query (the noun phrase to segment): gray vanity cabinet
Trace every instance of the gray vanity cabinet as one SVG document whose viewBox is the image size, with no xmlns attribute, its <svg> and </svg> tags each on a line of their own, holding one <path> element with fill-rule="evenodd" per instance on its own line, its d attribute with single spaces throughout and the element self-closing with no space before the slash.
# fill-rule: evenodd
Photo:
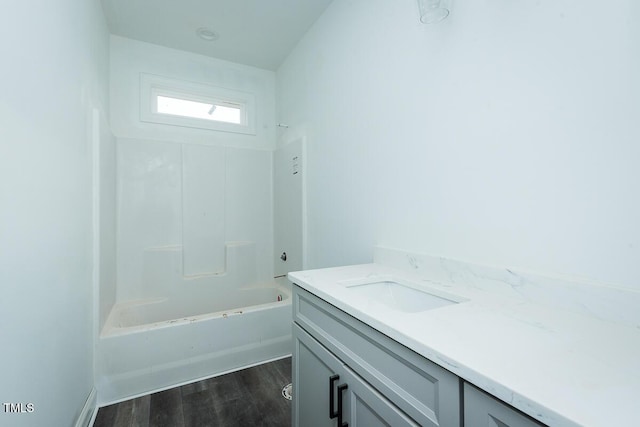
<svg viewBox="0 0 640 427">
<path fill-rule="evenodd" d="M 464 423 L 465 427 L 544 427 L 544 425 L 515 410 L 506 404 L 492 397 L 486 393 L 467 383 L 464 383 Z"/>
<path fill-rule="evenodd" d="M 460 427 L 460 384 L 457 376 L 436 365 L 374 329 L 299 287 L 294 285 L 293 294 L 294 336 L 293 367 L 293 425 L 297 427 L 340 427 L 338 419 L 352 427 L 399 426 Z"/>
</svg>

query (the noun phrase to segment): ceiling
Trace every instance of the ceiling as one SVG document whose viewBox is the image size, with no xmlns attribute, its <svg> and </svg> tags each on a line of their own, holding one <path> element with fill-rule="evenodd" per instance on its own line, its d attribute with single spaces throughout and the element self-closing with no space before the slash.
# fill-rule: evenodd
<svg viewBox="0 0 640 427">
<path fill-rule="evenodd" d="M 315 21 L 333 0 L 102 0 L 103 8 L 111 33 L 129 38 L 266 69 L 275 70 Z M 218 34 L 219 38 L 214 41 L 204 41 L 196 35 L 197 28 L 207 28 Z"/>
</svg>

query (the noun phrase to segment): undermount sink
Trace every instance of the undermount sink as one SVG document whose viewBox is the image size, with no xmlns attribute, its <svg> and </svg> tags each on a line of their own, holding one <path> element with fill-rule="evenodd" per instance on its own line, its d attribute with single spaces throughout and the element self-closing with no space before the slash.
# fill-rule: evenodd
<svg viewBox="0 0 640 427">
<path fill-rule="evenodd" d="M 348 290 L 366 299 L 380 303 L 391 309 L 396 310 L 401 312 L 412 313 L 430 310 L 455 304 L 459 302 L 452 299 L 445 298 L 392 280 L 379 280 L 363 283 L 354 283 L 345 285 Z"/>
</svg>

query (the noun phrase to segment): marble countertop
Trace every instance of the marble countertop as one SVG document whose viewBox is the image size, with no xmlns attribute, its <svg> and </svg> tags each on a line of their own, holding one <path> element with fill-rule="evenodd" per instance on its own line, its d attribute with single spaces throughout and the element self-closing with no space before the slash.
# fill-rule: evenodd
<svg viewBox="0 0 640 427">
<path fill-rule="evenodd" d="M 640 425 L 640 330 L 638 326 L 612 320 L 534 300 L 518 292 L 506 291 L 501 287 L 479 286 L 477 281 L 420 269 L 409 270 L 376 263 L 289 273 L 289 279 L 300 286 L 425 357 L 543 423 L 553 427 L 578 426 L 599 426 L 603 427 Z M 391 278 L 431 292 L 451 295 L 463 302 L 422 312 L 402 312 L 363 297 L 346 286 L 358 280 L 387 280 Z"/>
</svg>

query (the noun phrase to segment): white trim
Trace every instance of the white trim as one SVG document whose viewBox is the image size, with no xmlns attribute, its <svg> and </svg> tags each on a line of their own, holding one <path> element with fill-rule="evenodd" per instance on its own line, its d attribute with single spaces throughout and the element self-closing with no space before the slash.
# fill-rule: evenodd
<svg viewBox="0 0 640 427">
<path fill-rule="evenodd" d="M 254 94 L 214 86 L 206 84 L 177 80 L 149 74 L 140 73 L 140 118 L 142 122 L 228 132 L 256 135 L 256 103 Z M 162 95 L 196 101 L 217 102 L 222 105 L 227 103 L 239 106 L 242 113 L 241 124 L 230 123 L 158 113 L 157 108 L 157 95 Z"/>
<path fill-rule="evenodd" d="M 77 419 L 74 427 L 87 427 L 92 426 L 96 416 L 97 412 L 97 396 L 96 389 L 92 387 L 92 389 L 86 400 L 81 412 Z"/>
<path fill-rule="evenodd" d="M 100 208 L 101 168 L 101 111 L 97 108 L 93 108 L 92 113 L 91 140 L 92 144 L 91 159 L 92 191 L 92 301 L 93 308 L 92 321 L 92 346 L 93 350 L 92 357 L 93 379 L 94 385 L 76 422 L 76 427 L 85 427 L 92 426 L 97 412 L 97 392 L 95 387 L 97 351 L 97 342 L 99 334 L 100 320 L 100 273 L 101 255 L 100 251 L 101 245 Z"/>
<path fill-rule="evenodd" d="M 308 183 L 307 172 L 307 140 L 306 136 L 301 136 L 301 152 L 302 160 L 301 164 L 302 174 L 302 207 L 301 211 L 302 219 L 302 266 L 303 270 L 309 269 L 308 248 L 308 221 L 307 188 Z"/>
<path fill-rule="evenodd" d="M 95 344 L 98 335 L 100 312 L 99 314 L 100 307 L 99 303 L 100 291 L 101 261 L 101 218 L 100 214 L 101 166 L 101 113 L 99 109 L 93 107 L 92 116 L 92 235 L 92 274 L 93 304 L 94 314 L 93 318 L 94 324 L 93 331 Z"/>
</svg>

